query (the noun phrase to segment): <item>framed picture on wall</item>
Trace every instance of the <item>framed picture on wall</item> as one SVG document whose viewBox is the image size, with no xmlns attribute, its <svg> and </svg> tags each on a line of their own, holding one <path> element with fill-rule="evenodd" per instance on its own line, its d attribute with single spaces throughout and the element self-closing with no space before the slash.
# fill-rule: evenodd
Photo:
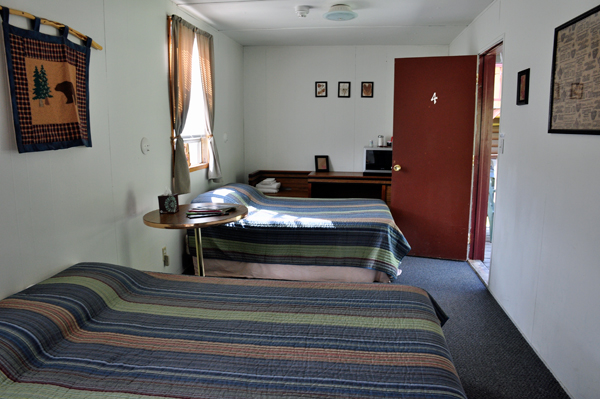
<svg viewBox="0 0 600 399">
<path fill-rule="evenodd" d="M 329 172 L 329 157 L 326 155 L 316 155 L 315 158 L 315 171 L 318 172 Z"/>
<path fill-rule="evenodd" d="M 517 100 L 516 105 L 523 105 L 528 104 L 529 90 L 530 68 L 519 72 L 518 75 L 517 86 L 518 84 L 517 91 Z"/>
<path fill-rule="evenodd" d="M 600 75 L 600 70 L 598 41 L 592 38 L 597 37 L 600 20 L 600 5 L 559 26 L 555 29 L 552 66 L 550 103 L 548 129 L 548 133 L 591 134 L 600 135 L 600 111 L 597 104 L 597 80 Z"/>
<path fill-rule="evenodd" d="M 374 83 L 372 82 L 362 82 L 361 85 L 361 97 L 370 98 L 374 97 L 373 96 L 373 89 Z"/>
<path fill-rule="evenodd" d="M 327 97 L 327 82 L 316 82 L 315 85 L 315 96 L 318 97 Z"/>
<path fill-rule="evenodd" d="M 350 98 L 350 93 L 351 83 L 349 82 L 339 82 L 338 85 L 338 97 L 345 98 Z"/>
</svg>

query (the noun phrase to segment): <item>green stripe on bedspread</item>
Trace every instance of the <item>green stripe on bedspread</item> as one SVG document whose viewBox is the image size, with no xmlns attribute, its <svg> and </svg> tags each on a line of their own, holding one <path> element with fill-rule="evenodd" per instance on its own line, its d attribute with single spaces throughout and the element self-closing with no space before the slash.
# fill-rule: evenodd
<svg viewBox="0 0 600 399">
<path fill-rule="evenodd" d="M 88 263 L 74 266 L 48 280 L 0 302 L 0 397 L 5 398 L 292 398 L 465 398 L 430 298 L 423 290 L 408 286 L 340 283 L 322 283 L 224 279 L 149 273 L 107 264 Z"/>
<path fill-rule="evenodd" d="M 192 202 L 211 202 L 244 204 L 249 210 L 248 216 L 238 222 L 202 229 L 203 250 L 204 258 L 254 263 L 356 267 L 377 270 L 385 273 L 394 281 L 403 258 L 410 250 L 410 246 L 396 225 L 387 205 L 382 200 L 366 199 L 327 199 L 268 197 L 253 187 L 243 184 L 231 184 L 198 196 Z M 192 230 L 188 232 L 190 252 L 195 256 L 195 244 Z"/>
</svg>

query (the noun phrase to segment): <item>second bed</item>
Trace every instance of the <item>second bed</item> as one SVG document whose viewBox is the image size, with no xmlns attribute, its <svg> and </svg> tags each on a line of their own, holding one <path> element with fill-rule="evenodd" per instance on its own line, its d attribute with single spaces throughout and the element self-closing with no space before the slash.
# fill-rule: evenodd
<svg viewBox="0 0 600 399">
<path fill-rule="evenodd" d="M 217 276 L 322 281 L 383 282 L 394 281 L 400 273 L 400 265 L 403 258 L 410 250 L 410 246 L 396 225 L 385 202 L 374 199 L 329 199 L 270 197 L 265 195 L 252 186 L 241 184 L 231 184 L 202 194 L 195 198 L 191 203 L 232 203 L 245 205 L 248 209 L 248 216 L 238 222 L 202 229 L 202 239 L 205 273 L 209 276 Z M 189 231 L 188 239 L 189 252 L 195 257 L 194 231 Z"/>
</svg>

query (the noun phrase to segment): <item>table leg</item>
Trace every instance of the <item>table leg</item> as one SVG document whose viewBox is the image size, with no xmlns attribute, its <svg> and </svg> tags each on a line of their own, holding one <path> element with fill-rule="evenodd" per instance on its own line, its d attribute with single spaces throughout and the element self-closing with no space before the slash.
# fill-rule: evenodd
<svg viewBox="0 0 600 399">
<path fill-rule="evenodd" d="M 195 272 L 196 275 L 205 276 L 205 271 L 204 267 L 203 254 L 202 246 L 201 233 L 200 228 L 196 228 L 194 229 L 195 235 L 196 253 L 197 257 L 197 268 Z"/>
</svg>

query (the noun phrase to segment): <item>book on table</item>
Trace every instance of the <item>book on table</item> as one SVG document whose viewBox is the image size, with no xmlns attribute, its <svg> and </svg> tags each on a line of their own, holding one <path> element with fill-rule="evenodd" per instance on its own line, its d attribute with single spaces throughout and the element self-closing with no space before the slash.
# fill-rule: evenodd
<svg viewBox="0 0 600 399">
<path fill-rule="evenodd" d="M 224 204 L 210 204 L 208 205 L 203 205 L 194 207 L 189 209 L 186 213 L 188 218 L 194 218 L 216 216 L 221 216 L 226 215 L 235 210 L 235 206 Z"/>
</svg>

